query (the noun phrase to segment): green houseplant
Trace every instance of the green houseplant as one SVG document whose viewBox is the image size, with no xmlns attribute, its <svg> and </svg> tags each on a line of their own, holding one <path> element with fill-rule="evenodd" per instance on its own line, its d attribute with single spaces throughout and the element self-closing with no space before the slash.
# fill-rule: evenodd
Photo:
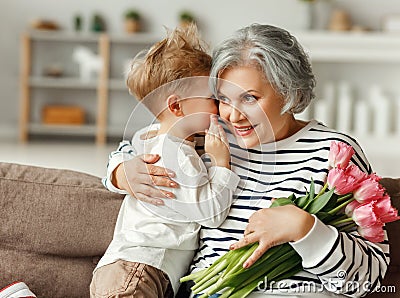
<svg viewBox="0 0 400 298">
<path fill-rule="evenodd" d="M 195 22 L 195 19 L 192 13 L 188 11 L 182 11 L 179 15 L 180 26 L 183 27 L 187 26 L 188 25 Z"/>
<path fill-rule="evenodd" d="M 132 33 L 140 31 L 140 21 L 141 17 L 139 12 L 138 11 L 134 9 L 129 9 L 131 10 L 126 11 L 124 15 L 125 19 L 125 31 L 128 33 Z"/>
</svg>

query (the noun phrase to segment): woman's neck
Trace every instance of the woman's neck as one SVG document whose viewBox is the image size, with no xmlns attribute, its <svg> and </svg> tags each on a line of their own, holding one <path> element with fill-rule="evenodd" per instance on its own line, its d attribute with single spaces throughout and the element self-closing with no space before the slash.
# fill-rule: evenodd
<svg viewBox="0 0 400 298">
<path fill-rule="evenodd" d="M 303 121 L 295 119 L 292 113 L 287 115 L 287 120 L 284 124 L 279 130 L 275 132 L 275 141 L 279 141 L 287 138 L 290 137 L 299 131 L 306 126 L 308 122 Z"/>
</svg>

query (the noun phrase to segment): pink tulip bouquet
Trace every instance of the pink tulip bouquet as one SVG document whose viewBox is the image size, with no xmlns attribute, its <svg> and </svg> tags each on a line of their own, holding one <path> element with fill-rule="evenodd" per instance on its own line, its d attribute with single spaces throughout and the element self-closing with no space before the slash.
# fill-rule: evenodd
<svg viewBox="0 0 400 298">
<path fill-rule="evenodd" d="M 382 242 L 384 238 L 384 231 L 383 227 L 386 223 L 395 221 L 399 219 L 398 212 L 391 204 L 391 200 L 385 190 L 379 183 L 380 177 L 374 174 L 368 175 L 349 162 L 354 153 L 354 148 L 342 142 L 332 142 L 328 159 L 330 170 L 325 184 L 319 193 L 315 193 L 315 185 L 312 178 L 309 189 L 304 196 L 297 197 L 293 194 L 286 198 L 278 198 L 273 201 L 271 208 L 289 204 L 293 204 L 309 213 L 314 214 L 325 224 L 334 226 L 340 231 L 350 232 L 357 230 L 359 234 L 367 240 L 373 242 Z M 243 264 L 258 246 L 258 242 L 239 249 L 230 251 L 221 257 L 208 268 L 181 278 L 181 282 L 192 280 L 196 283 L 192 288 L 194 294 L 206 291 L 200 298 L 208 297 L 222 290 L 221 298 L 242 298 L 247 296 L 264 281 L 278 281 L 292 276 L 302 270 L 301 258 L 293 248 L 287 243 L 271 248 L 249 268 L 243 268 Z"/>
</svg>

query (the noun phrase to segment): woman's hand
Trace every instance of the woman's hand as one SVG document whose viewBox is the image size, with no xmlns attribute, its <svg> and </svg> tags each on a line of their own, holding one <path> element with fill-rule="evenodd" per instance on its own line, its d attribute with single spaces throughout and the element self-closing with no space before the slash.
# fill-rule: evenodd
<svg viewBox="0 0 400 298">
<path fill-rule="evenodd" d="M 159 198 L 174 198 L 174 194 L 170 192 L 158 189 L 154 186 L 178 187 L 177 183 L 171 180 L 170 178 L 176 176 L 173 172 L 167 169 L 153 165 L 156 162 L 160 159 L 160 155 L 148 154 L 138 156 L 122 163 L 113 171 L 112 180 L 113 185 L 120 189 L 125 190 L 137 199 L 154 205 L 164 205 L 164 201 Z"/>
<path fill-rule="evenodd" d="M 292 241 L 297 241 L 303 238 L 310 231 L 314 224 L 315 218 L 307 212 L 293 205 L 287 205 L 278 207 L 261 209 L 250 215 L 249 222 L 244 233 L 244 238 L 231 245 L 230 249 L 237 249 L 255 242 L 259 242 L 259 246 L 245 262 L 243 265 L 246 269 L 253 264 L 271 247 Z"/>
<path fill-rule="evenodd" d="M 211 160 L 213 166 L 218 166 L 225 167 L 230 169 L 230 154 L 228 142 L 225 132 L 222 127 L 218 122 L 217 115 L 210 115 L 210 128 L 206 131 L 205 142 L 205 152 L 210 156 Z"/>
</svg>

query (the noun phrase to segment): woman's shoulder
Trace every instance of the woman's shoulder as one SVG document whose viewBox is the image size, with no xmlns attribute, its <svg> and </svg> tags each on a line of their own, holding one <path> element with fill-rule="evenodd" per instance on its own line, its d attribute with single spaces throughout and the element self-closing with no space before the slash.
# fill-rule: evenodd
<svg viewBox="0 0 400 298">
<path fill-rule="evenodd" d="M 344 142 L 353 147 L 356 149 L 361 148 L 358 141 L 352 136 L 351 135 L 344 132 L 339 131 L 333 128 L 331 128 L 327 126 L 321 122 L 314 120 L 309 124 L 311 124 L 308 130 L 308 135 L 313 138 L 322 140 L 326 140 L 330 142 L 333 141 L 339 141 Z"/>
<path fill-rule="evenodd" d="M 362 148 L 357 139 L 350 135 L 350 134 L 339 131 L 333 128 L 328 127 L 321 122 L 313 120 L 308 131 L 308 135 L 311 140 L 318 140 L 321 142 L 325 142 L 328 147 L 332 141 L 343 142 L 353 147 L 355 153 L 353 158 L 353 162 L 366 172 L 372 172 L 371 167 Z"/>
</svg>

